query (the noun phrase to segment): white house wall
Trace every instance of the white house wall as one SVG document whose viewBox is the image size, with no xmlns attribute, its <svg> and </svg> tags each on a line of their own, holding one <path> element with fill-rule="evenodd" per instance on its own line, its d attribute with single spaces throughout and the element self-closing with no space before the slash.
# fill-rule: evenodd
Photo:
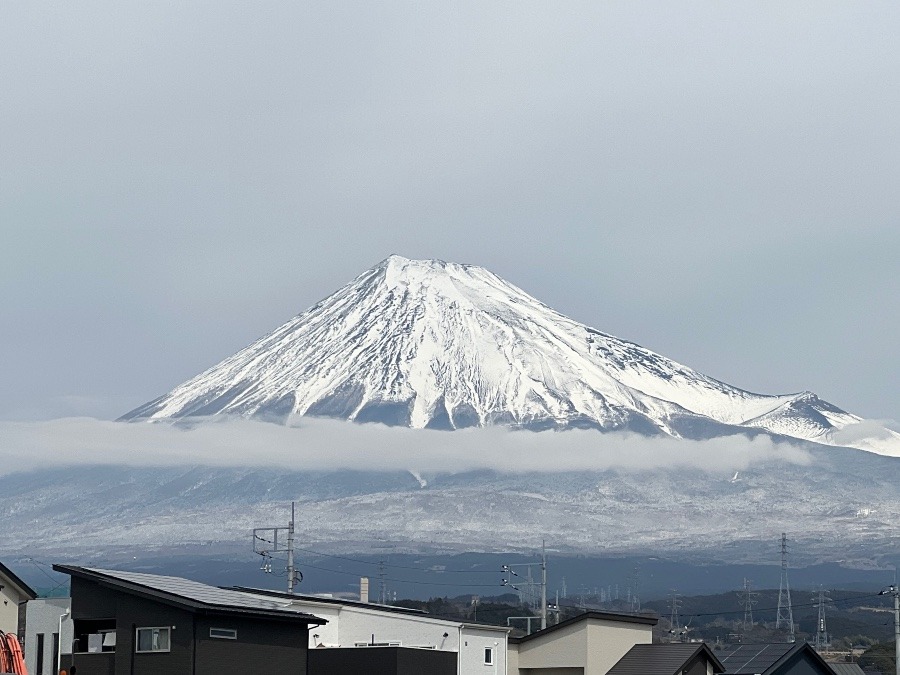
<svg viewBox="0 0 900 675">
<path fill-rule="evenodd" d="M 464 675 L 505 675 L 507 671 L 507 634 L 504 632 L 486 629 L 470 625 L 463 625 L 461 629 L 462 646 L 459 653 L 459 672 Z M 492 648 L 494 664 L 488 665 L 484 663 L 484 648 Z"/>
<path fill-rule="evenodd" d="M 505 675 L 507 668 L 507 630 L 494 629 L 421 615 L 406 614 L 355 605 L 340 605 L 297 599 L 292 604 L 296 608 L 327 620 L 327 624 L 310 630 L 309 648 L 330 647 L 352 647 L 357 643 L 381 643 L 399 643 L 404 647 L 432 648 L 437 650 L 457 652 L 460 672 L 465 674 L 486 675 Z M 488 666 L 484 663 L 484 648 L 493 649 L 494 663 Z"/>
<path fill-rule="evenodd" d="M 29 601 L 26 606 L 26 632 L 24 648 L 26 665 L 30 675 L 54 675 L 56 671 L 56 663 L 53 658 L 53 634 L 59 630 L 59 619 L 71 605 L 71 598 L 48 598 Z M 62 634 L 60 642 L 60 650 L 63 655 L 70 655 L 73 638 L 73 622 L 67 617 L 62 623 Z M 37 636 L 40 633 L 44 634 L 44 656 L 43 671 L 37 672 L 36 665 Z"/>
<path fill-rule="evenodd" d="M 18 628 L 18 611 L 19 603 L 26 601 L 27 597 L 21 594 L 8 582 L 4 578 L 0 577 L 0 583 L 3 587 L 0 591 L 0 629 L 6 633 L 17 634 Z"/>
</svg>

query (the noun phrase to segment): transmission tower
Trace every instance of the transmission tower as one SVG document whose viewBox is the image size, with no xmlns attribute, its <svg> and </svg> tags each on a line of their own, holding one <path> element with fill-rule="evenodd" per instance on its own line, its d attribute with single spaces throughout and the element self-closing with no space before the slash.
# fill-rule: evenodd
<svg viewBox="0 0 900 675">
<path fill-rule="evenodd" d="M 788 576 L 787 553 L 788 551 L 786 533 L 782 533 L 781 540 L 781 578 L 779 590 L 776 624 L 775 626 L 776 630 L 787 630 L 790 636 L 789 640 L 791 643 L 795 642 L 795 635 L 792 611 L 792 606 Z"/>
<path fill-rule="evenodd" d="M 641 607 L 639 596 L 640 578 L 640 569 L 639 565 L 636 565 L 629 579 L 630 591 L 630 599 L 631 611 L 634 612 L 640 611 Z"/>
<path fill-rule="evenodd" d="M 383 605 L 387 604 L 387 592 L 385 568 L 385 560 L 379 560 L 379 584 L 380 588 L 379 597 L 379 603 Z"/>
<path fill-rule="evenodd" d="M 677 589 L 672 589 L 672 595 L 670 601 L 670 632 L 674 633 L 680 625 L 679 610 L 681 606 L 681 602 L 678 594 Z"/>
<path fill-rule="evenodd" d="M 831 599 L 826 596 L 828 592 L 820 587 L 817 595 L 818 607 L 818 613 L 817 628 L 815 640 L 815 648 L 817 652 L 826 651 L 830 646 L 828 638 L 827 628 L 825 614 L 825 603 Z"/>
<path fill-rule="evenodd" d="M 744 610 L 744 618 L 743 623 L 745 632 L 749 632 L 754 625 L 753 612 L 753 606 L 757 604 L 758 600 L 754 599 L 759 595 L 751 590 L 751 580 L 745 578 L 743 584 L 743 590 L 739 601 Z"/>
</svg>

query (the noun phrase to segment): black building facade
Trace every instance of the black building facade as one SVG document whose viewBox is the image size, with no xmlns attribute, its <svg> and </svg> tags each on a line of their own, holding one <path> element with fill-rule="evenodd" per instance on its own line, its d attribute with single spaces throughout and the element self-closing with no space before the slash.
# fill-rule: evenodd
<svg viewBox="0 0 900 675">
<path fill-rule="evenodd" d="M 287 604 L 173 577 L 56 565 L 55 570 L 71 575 L 72 618 L 74 629 L 72 665 L 76 666 L 78 675 L 163 675 L 168 674 L 219 675 L 223 673 L 262 672 L 307 675 L 308 628 L 325 623 L 323 619 L 289 609 Z"/>
</svg>

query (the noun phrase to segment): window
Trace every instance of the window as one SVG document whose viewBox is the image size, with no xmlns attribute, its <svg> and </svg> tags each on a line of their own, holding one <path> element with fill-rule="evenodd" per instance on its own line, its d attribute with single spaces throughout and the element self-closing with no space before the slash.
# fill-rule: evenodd
<svg viewBox="0 0 900 675">
<path fill-rule="evenodd" d="M 44 640 L 45 634 L 39 632 L 36 636 L 36 663 L 35 672 L 42 675 L 44 670 Z"/>
<path fill-rule="evenodd" d="M 146 627 L 146 628 L 136 628 L 136 647 L 135 651 L 139 653 L 146 652 L 170 652 L 170 627 Z"/>
<path fill-rule="evenodd" d="M 388 641 L 386 642 L 355 642 L 354 645 L 356 647 L 398 647 L 402 646 L 401 641 Z"/>
<path fill-rule="evenodd" d="M 494 661 L 493 660 L 493 651 L 494 651 L 492 647 L 484 648 L 484 665 L 493 665 Z"/>
<path fill-rule="evenodd" d="M 210 638 L 225 639 L 237 640 L 237 631 L 233 629 L 219 628 L 210 628 L 209 634 Z"/>
<path fill-rule="evenodd" d="M 115 619 L 74 619 L 73 624 L 73 653 L 91 653 L 114 652 L 116 641 L 116 624 Z"/>
</svg>

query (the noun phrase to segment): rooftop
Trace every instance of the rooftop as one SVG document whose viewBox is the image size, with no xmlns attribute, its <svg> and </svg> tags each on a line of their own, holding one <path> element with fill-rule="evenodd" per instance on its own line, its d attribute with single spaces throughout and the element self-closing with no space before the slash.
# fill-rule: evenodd
<svg viewBox="0 0 900 675">
<path fill-rule="evenodd" d="M 725 667 L 727 675 L 764 675 L 772 671 L 795 655 L 806 650 L 814 660 L 818 661 L 827 669 L 828 665 L 807 642 L 796 643 L 771 643 L 749 644 L 725 645 L 715 651 L 716 655 Z"/>
<path fill-rule="evenodd" d="M 0 561 L 0 577 L 6 578 L 10 583 L 18 589 L 20 593 L 26 596 L 30 599 L 35 599 L 37 596 L 36 592 Z"/>
<path fill-rule="evenodd" d="M 705 643 L 668 643 L 666 644 L 646 644 L 634 645 L 613 667 L 607 675 L 676 675 L 687 669 L 688 664 L 701 654 L 705 655 L 708 661 L 713 662 L 713 673 L 723 673 L 726 669 Z"/>
<path fill-rule="evenodd" d="M 53 565 L 55 570 L 72 576 L 97 582 L 115 589 L 147 597 L 169 604 L 179 605 L 193 610 L 210 609 L 231 613 L 248 614 L 288 620 L 301 620 L 309 624 L 323 625 L 326 620 L 292 609 L 290 602 L 217 587 L 178 577 L 124 571 L 100 569 L 63 565 Z"/>
<path fill-rule="evenodd" d="M 529 641 L 546 635 L 567 626 L 591 619 L 607 621 L 639 624 L 652 626 L 658 624 L 658 618 L 654 615 L 638 615 L 608 612 L 598 611 L 588 611 L 554 625 L 522 637 L 511 637 L 510 642 L 520 643 Z"/>
</svg>

